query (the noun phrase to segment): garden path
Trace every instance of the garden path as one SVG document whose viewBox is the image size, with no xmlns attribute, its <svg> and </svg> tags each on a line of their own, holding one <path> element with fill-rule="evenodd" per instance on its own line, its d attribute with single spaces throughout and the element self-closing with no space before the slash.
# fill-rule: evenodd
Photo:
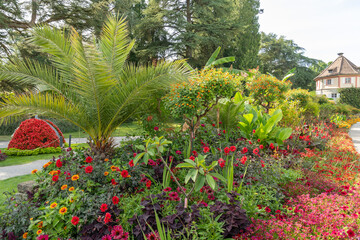
<svg viewBox="0 0 360 240">
<path fill-rule="evenodd" d="M 4 167 L 0 167 L 0 180 L 4 180 L 9 178 L 23 175 L 30 174 L 33 169 L 38 169 L 40 170 L 45 163 L 49 161 L 50 160 L 37 160 L 39 161 L 34 161 L 30 163 L 19 165 L 10 166 Z M 72 143 L 86 143 L 88 139 L 84 138 L 74 138 L 76 139 L 72 139 Z M 114 140 L 115 144 L 118 144 L 126 139 L 126 137 L 114 137 Z M 1 142 L 0 147 L 1 148 L 6 148 L 9 142 Z"/>
<path fill-rule="evenodd" d="M 349 136 L 351 137 L 356 150 L 357 150 L 358 153 L 360 153 L 360 122 L 357 123 L 353 125 L 352 126 L 349 131 Z"/>
</svg>

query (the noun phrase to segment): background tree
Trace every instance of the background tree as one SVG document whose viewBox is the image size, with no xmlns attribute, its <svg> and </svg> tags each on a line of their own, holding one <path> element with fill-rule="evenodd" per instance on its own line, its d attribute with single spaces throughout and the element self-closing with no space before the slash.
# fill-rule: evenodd
<svg viewBox="0 0 360 240">
<path fill-rule="evenodd" d="M 319 72 L 314 71 L 311 66 L 321 66 L 321 61 L 304 56 L 304 49 L 296 44 L 293 40 L 289 40 L 282 36 L 278 37 L 274 32 L 269 34 L 261 33 L 261 47 L 259 53 L 261 64 L 260 70 L 265 73 L 269 73 L 280 79 L 291 69 L 296 68 L 295 75 L 289 79 L 293 84 L 293 88 L 297 88 L 300 87 L 305 89 L 314 90 L 315 85 L 313 80 Z"/>
</svg>

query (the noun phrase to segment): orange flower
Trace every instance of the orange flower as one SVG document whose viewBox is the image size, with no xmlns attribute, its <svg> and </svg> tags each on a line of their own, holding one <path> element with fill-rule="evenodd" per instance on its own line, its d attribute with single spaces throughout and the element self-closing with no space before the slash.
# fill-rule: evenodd
<svg viewBox="0 0 360 240">
<path fill-rule="evenodd" d="M 44 164 L 43 167 L 44 169 L 48 167 L 49 166 L 48 163 Z"/>
<path fill-rule="evenodd" d="M 22 239 L 26 239 L 28 234 L 28 232 L 25 232 L 22 237 L 24 238 Z"/>
<path fill-rule="evenodd" d="M 62 207 L 59 211 L 59 213 L 63 215 L 67 212 L 67 208 L 66 207 Z"/>
<path fill-rule="evenodd" d="M 36 232 L 37 234 L 38 235 L 42 233 L 42 230 L 40 229 Z"/>
<path fill-rule="evenodd" d="M 79 179 L 79 175 L 73 175 L 71 179 L 73 180 L 71 181 L 75 181 Z"/>
<path fill-rule="evenodd" d="M 70 191 L 74 191 L 74 187 L 70 187 L 69 190 Z"/>
<path fill-rule="evenodd" d="M 106 162 L 108 162 L 110 160 L 107 158 L 103 160 Z"/>
<path fill-rule="evenodd" d="M 61 190 L 65 190 L 68 186 L 67 185 L 63 185 L 61 188 Z"/>
<path fill-rule="evenodd" d="M 51 204 L 50 207 L 52 209 L 56 207 L 57 205 L 57 203 L 55 202 Z"/>
<path fill-rule="evenodd" d="M 34 174 L 39 170 L 35 169 L 34 170 L 33 169 L 31 173 Z"/>
<path fill-rule="evenodd" d="M 104 172 L 104 176 L 107 176 L 109 173 L 110 172 Z"/>
<path fill-rule="evenodd" d="M 111 165 L 111 170 L 114 171 L 116 171 L 117 168 L 113 165 L 112 167 Z"/>
</svg>

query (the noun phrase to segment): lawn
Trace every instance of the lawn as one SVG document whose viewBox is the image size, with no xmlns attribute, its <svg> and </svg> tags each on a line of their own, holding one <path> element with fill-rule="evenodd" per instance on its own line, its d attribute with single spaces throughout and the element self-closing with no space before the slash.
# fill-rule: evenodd
<svg viewBox="0 0 360 240">
<path fill-rule="evenodd" d="M 11 166 L 15 165 L 19 165 L 29 163 L 38 160 L 48 159 L 52 159 L 54 155 L 57 156 L 61 154 L 59 153 L 55 153 L 57 154 L 52 153 L 50 154 L 44 154 L 29 156 L 10 156 L 4 161 L 0 161 L 0 167 Z"/>
<path fill-rule="evenodd" d="M 30 174 L 28 175 L 21 176 L 10 178 L 5 180 L 1 180 L 0 183 L 0 215 L 1 215 L 3 211 L 5 206 L 3 204 L 6 199 L 6 196 L 2 193 L 7 192 L 11 192 L 14 190 L 16 193 L 17 191 L 17 185 L 22 182 L 29 181 L 35 179 L 35 176 Z"/>
</svg>

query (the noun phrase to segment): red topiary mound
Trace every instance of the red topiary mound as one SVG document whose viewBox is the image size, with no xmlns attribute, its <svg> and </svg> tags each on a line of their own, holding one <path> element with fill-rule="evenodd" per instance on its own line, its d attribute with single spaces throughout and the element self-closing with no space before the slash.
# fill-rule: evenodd
<svg viewBox="0 0 360 240">
<path fill-rule="evenodd" d="M 13 148 L 25 150 L 25 149 L 30 150 L 35 149 L 41 147 L 60 147 L 60 141 L 58 136 L 56 130 L 60 136 L 64 137 L 62 133 L 53 123 L 48 120 L 34 119 L 29 119 L 22 122 L 19 127 L 15 132 L 7 148 Z"/>
</svg>

